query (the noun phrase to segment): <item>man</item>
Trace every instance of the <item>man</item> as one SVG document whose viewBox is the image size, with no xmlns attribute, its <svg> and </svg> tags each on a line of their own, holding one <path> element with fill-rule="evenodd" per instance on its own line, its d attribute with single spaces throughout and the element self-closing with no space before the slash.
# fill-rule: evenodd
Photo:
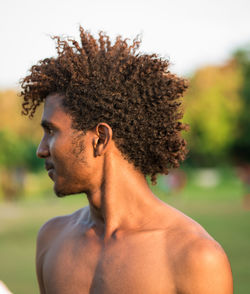
<svg viewBox="0 0 250 294">
<path fill-rule="evenodd" d="M 44 102 L 44 110 L 41 124 L 44 130 L 44 135 L 37 151 L 37 156 L 45 160 L 45 166 L 54 184 L 54 191 L 59 197 L 77 193 L 86 193 L 90 205 L 68 215 L 54 218 L 46 223 L 40 230 L 37 244 L 37 274 L 41 293 L 52 294 L 115 294 L 119 293 L 140 294 L 229 294 L 233 292 L 231 270 L 226 255 L 218 243 L 198 224 L 177 210 L 159 200 L 151 191 L 145 178 L 149 174 L 154 184 L 158 173 L 168 174 L 169 168 L 177 167 L 186 155 L 185 142 L 179 133 L 187 127 L 179 121 L 183 117 L 180 108 L 182 94 L 187 87 L 186 81 L 168 72 L 168 62 L 155 55 L 137 54 L 139 43 L 136 39 L 132 45 L 118 36 L 113 46 L 107 36 L 100 32 L 98 41 L 89 33 L 80 28 L 80 44 L 74 40 L 62 40 L 56 36 L 58 57 L 45 59 L 31 68 L 31 73 L 22 81 L 23 113 L 32 117 L 38 105 Z"/>
</svg>

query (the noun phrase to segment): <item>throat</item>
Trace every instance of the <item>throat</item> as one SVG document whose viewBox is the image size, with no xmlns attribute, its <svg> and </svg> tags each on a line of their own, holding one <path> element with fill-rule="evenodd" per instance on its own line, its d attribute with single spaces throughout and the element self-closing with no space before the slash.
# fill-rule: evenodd
<svg viewBox="0 0 250 294">
<path fill-rule="evenodd" d="M 151 191 L 146 183 L 145 185 L 126 185 L 128 186 L 120 185 L 112 185 L 112 189 L 107 188 L 89 197 L 90 215 L 92 220 L 103 239 L 107 240 L 111 238 L 115 239 L 123 233 L 137 231 L 149 228 L 152 223 L 155 219 L 156 212 L 160 205 L 160 201 Z"/>
<path fill-rule="evenodd" d="M 133 231 L 146 226 L 149 224 L 159 206 L 162 206 L 162 202 L 153 194 L 149 187 L 145 177 L 142 173 L 134 168 L 133 164 L 130 163 L 118 152 L 107 152 L 104 157 L 102 169 L 102 174 L 98 184 L 87 194 L 90 208 L 90 216 L 96 227 L 105 240 L 112 237 L 117 236 L 119 232 Z"/>
</svg>

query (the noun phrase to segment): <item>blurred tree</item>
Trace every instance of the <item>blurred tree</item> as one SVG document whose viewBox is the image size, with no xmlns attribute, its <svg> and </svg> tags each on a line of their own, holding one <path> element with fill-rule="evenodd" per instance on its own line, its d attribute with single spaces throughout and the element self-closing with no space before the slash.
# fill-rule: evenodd
<svg viewBox="0 0 250 294">
<path fill-rule="evenodd" d="M 242 101 L 242 107 L 238 117 L 238 121 L 236 139 L 232 147 L 232 152 L 234 156 L 237 161 L 246 162 L 250 163 L 250 44 L 242 49 L 237 50 L 234 55 L 237 62 L 240 68 L 243 77 L 242 86 L 240 90 L 240 94 Z"/>
<path fill-rule="evenodd" d="M 186 134 L 190 149 L 189 162 L 202 166 L 212 166 L 224 161 L 228 158 L 230 148 L 235 140 L 237 133 L 237 120 L 242 107 L 241 102 L 241 98 L 239 93 L 242 83 L 242 73 L 235 60 L 231 60 L 226 64 L 222 66 L 208 66 L 198 70 L 190 80 L 190 88 L 185 98 L 185 103 L 186 113 L 184 117 L 185 122 L 189 123 L 191 128 L 189 133 Z"/>
<path fill-rule="evenodd" d="M 40 160 L 37 159 L 35 155 L 37 145 L 28 138 L 24 137 L 20 137 L 12 131 L 4 129 L 5 130 L 0 130 L 0 166 L 3 166 L 7 168 L 23 167 L 24 168 L 33 171 L 37 171 L 41 167 Z"/>
<path fill-rule="evenodd" d="M 36 115 L 35 122 L 21 116 L 21 110 L 20 99 L 15 91 L 8 91 L 4 92 L 0 92 L 0 107 L 1 111 L 0 122 L 0 188 L 5 199 L 16 199 L 21 196 L 27 171 L 35 171 L 39 169 L 43 163 L 37 159 L 35 153 L 37 144 L 41 136 L 41 132 L 39 125 L 40 116 Z"/>
<path fill-rule="evenodd" d="M 32 120 L 25 117 L 21 115 L 21 100 L 16 91 L 12 90 L 7 90 L 9 91 L 0 92 L 0 107 L 1 111 L 0 120 L 0 130 L 5 129 L 10 130 L 14 133 L 21 137 L 23 136 L 29 138 L 34 142 L 38 143 L 42 135 L 42 130 L 39 126 L 41 117 L 41 112 L 42 108 L 38 109 L 38 112 Z"/>
<path fill-rule="evenodd" d="M 4 199 L 11 200 L 19 198 L 22 194 L 25 182 L 25 179 L 27 170 L 32 171 L 37 171 L 41 166 L 42 162 L 37 159 L 35 155 L 36 148 L 36 144 L 29 139 L 22 137 L 18 137 L 18 135 L 12 132 L 5 129 L 0 131 L 0 176 L 1 174 L 0 182 L 0 186 L 3 193 Z"/>
</svg>

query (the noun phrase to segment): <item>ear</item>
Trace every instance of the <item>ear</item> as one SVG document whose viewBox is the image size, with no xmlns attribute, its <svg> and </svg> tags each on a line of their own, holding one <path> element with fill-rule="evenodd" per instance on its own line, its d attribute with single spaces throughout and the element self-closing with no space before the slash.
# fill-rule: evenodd
<svg viewBox="0 0 250 294">
<path fill-rule="evenodd" d="M 95 132 L 96 134 L 94 140 L 93 138 L 94 156 L 100 156 L 105 153 L 112 139 L 112 130 L 110 126 L 108 124 L 104 123 L 99 123 L 95 128 Z"/>
</svg>

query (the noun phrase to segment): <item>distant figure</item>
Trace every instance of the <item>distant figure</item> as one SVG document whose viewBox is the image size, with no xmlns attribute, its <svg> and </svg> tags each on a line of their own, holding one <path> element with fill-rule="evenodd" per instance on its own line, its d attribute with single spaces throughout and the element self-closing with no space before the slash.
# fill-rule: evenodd
<svg viewBox="0 0 250 294">
<path fill-rule="evenodd" d="M 180 170 L 174 170 L 169 173 L 170 174 L 165 177 L 166 186 L 167 185 L 171 193 L 176 194 L 181 192 L 185 187 L 187 182 L 187 178 L 186 173 L 182 170 L 178 169 Z"/>
<path fill-rule="evenodd" d="M 12 294 L 3 282 L 0 280 L 0 294 Z"/>
<path fill-rule="evenodd" d="M 248 163 L 244 163 L 239 166 L 237 170 L 238 172 L 239 177 L 243 183 L 244 185 L 243 205 L 244 208 L 248 210 L 250 210 L 250 164 Z"/>
<path fill-rule="evenodd" d="M 160 58 L 155 54 L 149 55 L 137 53 L 140 41 L 136 40 L 131 45 L 119 36 L 113 45 L 108 36 L 100 32 L 98 41 L 89 33 L 80 28 L 80 43 L 71 39 L 63 40 L 57 36 L 57 57 L 47 58 L 32 67 L 30 75 L 24 78 L 22 84 L 23 114 L 33 116 L 39 104 L 44 103 L 44 109 L 41 124 L 45 132 L 37 151 L 38 157 L 44 160 L 48 174 L 54 182 L 54 191 L 58 197 L 79 193 L 86 193 L 90 205 L 71 214 L 53 218 L 41 228 L 38 236 L 36 262 L 40 293 L 53 294 L 223 294 L 233 294 L 231 269 L 227 258 L 222 248 L 200 225 L 174 208 L 159 200 L 151 191 L 146 180 L 147 175 L 151 176 L 151 182 L 156 183 L 156 174 L 167 174 L 169 168 L 177 168 L 186 155 L 185 141 L 181 138 L 181 131 L 187 128 L 180 121 L 182 115 L 180 107 L 182 94 L 187 87 L 186 81 L 169 72 L 167 60 Z"/>
</svg>

